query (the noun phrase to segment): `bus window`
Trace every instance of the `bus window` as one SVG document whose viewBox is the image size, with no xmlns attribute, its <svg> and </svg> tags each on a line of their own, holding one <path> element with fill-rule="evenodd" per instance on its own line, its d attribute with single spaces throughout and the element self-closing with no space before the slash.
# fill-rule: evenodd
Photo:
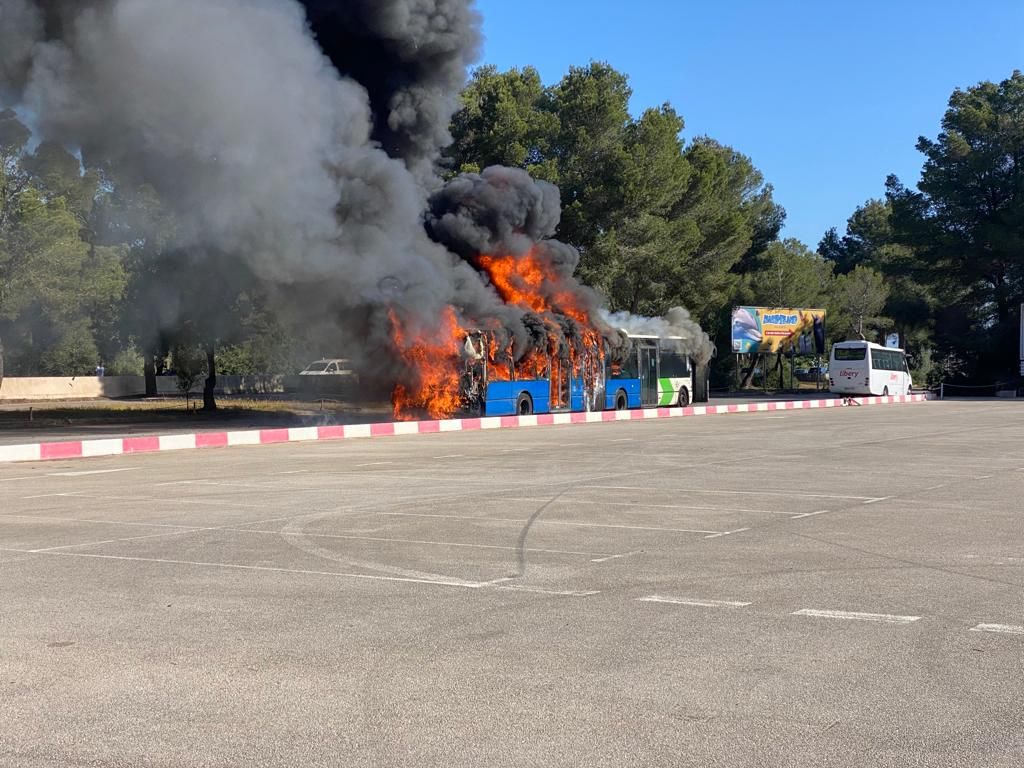
<svg viewBox="0 0 1024 768">
<path fill-rule="evenodd" d="M 684 378 L 690 376 L 690 366 L 688 357 L 677 352 L 667 352 L 663 351 L 661 355 L 661 376 L 667 378 Z"/>
<path fill-rule="evenodd" d="M 871 356 L 872 368 L 876 370 L 880 370 L 896 372 L 903 372 L 907 371 L 905 357 L 903 353 L 895 350 L 887 350 L 871 349 Z"/>
<path fill-rule="evenodd" d="M 609 362 L 609 370 L 608 377 L 614 379 L 628 379 L 639 378 L 638 364 L 635 350 L 622 360 Z"/>
<path fill-rule="evenodd" d="M 851 348 L 837 347 L 833 347 L 833 358 L 838 361 L 853 361 L 864 360 L 866 355 L 866 347 L 855 347 Z"/>
</svg>

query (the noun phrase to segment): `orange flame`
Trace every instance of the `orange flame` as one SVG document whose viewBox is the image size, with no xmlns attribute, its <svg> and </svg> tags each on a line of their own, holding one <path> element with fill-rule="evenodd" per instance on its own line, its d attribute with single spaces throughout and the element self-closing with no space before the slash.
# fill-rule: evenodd
<svg viewBox="0 0 1024 768">
<path fill-rule="evenodd" d="M 416 418 L 419 412 L 424 412 L 432 418 L 445 418 L 458 410 L 461 400 L 458 364 L 461 340 L 464 335 L 453 308 L 446 307 L 436 338 L 429 340 L 422 336 L 409 339 L 405 329 L 394 311 L 389 312 L 392 329 L 392 338 L 399 352 L 411 370 L 413 381 L 396 385 L 392 398 L 395 418 L 401 420 Z"/>
<path fill-rule="evenodd" d="M 533 349 L 514 364 L 515 378 L 522 380 L 552 378 L 551 405 L 556 408 L 568 405 L 567 375 L 593 378 L 603 360 L 603 343 L 584 301 L 546 261 L 532 251 L 519 256 L 485 254 L 477 257 L 477 267 L 488 275 L 497 293 L 505 303 L 540 315 L 548 327 L 548 349 Z M 411 338 L 394 312 L 390 313 L 393 343 L 410 371 L 410 381 L 397 385 L 393 393 L 395 419 L 411 419 L 424 412 L 432 418 L 443 418 L 453 415 L 462 405 L 461 382 L 465 364 L 460 354 L 468 332 L 459 325 L 455 310 L 448 306 L 442 316 L 438 335 L 428 338 L 423 334 Z M 486 335 L 487 380 L 492 381 L 510 380 L 513 376 L 511 343 L 503 349 L 494 334 Z M 558 315 L 569 317 L 578 324 L 582 332 L 582 346 L 570 345 L 567 366 L 563 364 L 559 347 L 561 332 L 556 319 Z M 583 348 L 594 350 L 596 354 L 583 354 Z"/>
</svg>

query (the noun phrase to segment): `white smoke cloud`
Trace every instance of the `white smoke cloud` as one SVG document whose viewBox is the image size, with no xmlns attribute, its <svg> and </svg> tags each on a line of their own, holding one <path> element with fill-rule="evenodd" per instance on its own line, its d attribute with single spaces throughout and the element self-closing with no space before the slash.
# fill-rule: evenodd
<svg viewBox="0 0 1024 768">
<path fill-rule="evenodd" d="M 630 334 L 680 338 L 679 349 L 691 357 L 700 365 L 706 365 L 716 353 L 715 345 L 696 320 L 691 317 L 689 311 L 682 307 L 674 307 L 668 311 L 664 317 L 648 317 L 633 315 L 627 312 L 602 312 L 602 319 L 612 327 L 625 331 Z"/>
</svg>

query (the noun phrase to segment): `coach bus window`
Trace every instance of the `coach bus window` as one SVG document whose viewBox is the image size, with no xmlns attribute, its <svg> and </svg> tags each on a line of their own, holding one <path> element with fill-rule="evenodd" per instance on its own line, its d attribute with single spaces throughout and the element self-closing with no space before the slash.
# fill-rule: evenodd
<svg viewBox="0 0 1024 768">
<path fill-rule="evenodd" d="M 834 359 L 838 361 L 852 361 L 865 359 L 866 347 L 845 348 L 838 347 L 834 349 Z"/>
<path fill-rule="evenodd" d="M 894 371 L 903 371 L 905 366 L 903 356 L 898 352 L 887 350 L 872 350 L 872 366 L 875 370 Z"/>
</svg>

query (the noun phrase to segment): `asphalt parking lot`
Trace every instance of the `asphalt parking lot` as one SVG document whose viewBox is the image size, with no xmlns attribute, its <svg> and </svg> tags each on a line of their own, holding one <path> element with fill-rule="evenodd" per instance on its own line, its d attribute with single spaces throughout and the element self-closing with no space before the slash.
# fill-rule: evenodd
<svg viewBox="0 0 1024 768">
<path fill-rule="evenodd" d="M 1014 766 L 1024 763 L 1024 525 L 1024 407 L 1011 401 L 850 408 L 266 446 L 0 467 L 0 765 L 17 766 Z"/>
</svg>

